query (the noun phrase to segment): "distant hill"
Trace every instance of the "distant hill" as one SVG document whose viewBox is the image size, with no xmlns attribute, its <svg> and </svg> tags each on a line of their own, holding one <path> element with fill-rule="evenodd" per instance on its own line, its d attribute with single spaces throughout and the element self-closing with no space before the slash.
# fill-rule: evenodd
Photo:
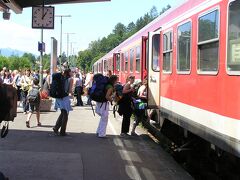
<svg viewBox="0 0 240 180">
<path fill-rule="evenodd" d="M 23 51 L 18 50 L 9 48 L 3 48 L 1 49 L 0 50 L 0 55 L 2 56 L 6 56 L 7 57 L 12 56 L 12 55 L 21 57 L 25 52 Z"/>
</svg>

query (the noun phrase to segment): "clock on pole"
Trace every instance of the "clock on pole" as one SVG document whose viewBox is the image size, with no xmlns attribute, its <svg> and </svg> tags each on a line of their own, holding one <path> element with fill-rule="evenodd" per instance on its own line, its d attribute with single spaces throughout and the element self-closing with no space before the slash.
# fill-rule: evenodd
<svg viewBox="0 0 240 180">
<path fill-rule="evenodd" d="M 43 29 L 54 29 L 54 7 L 50 6 L 46 6 L 40 7 L 42 6 L 38 6 L 36 7 L 32 7 L 32 28 Z"/>
</svg>

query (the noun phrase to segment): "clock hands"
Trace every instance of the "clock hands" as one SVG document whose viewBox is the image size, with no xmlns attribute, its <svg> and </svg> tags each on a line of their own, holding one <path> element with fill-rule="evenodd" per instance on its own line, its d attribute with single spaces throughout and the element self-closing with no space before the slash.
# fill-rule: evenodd
<svg viewBox="0 0 240 180">
<path fill-rule="evenodd" d="M 48 11 L 48 8 L 44 14 L 43 13 L 42 20 L 43 20 L 46 15 Z"/>
</svg>

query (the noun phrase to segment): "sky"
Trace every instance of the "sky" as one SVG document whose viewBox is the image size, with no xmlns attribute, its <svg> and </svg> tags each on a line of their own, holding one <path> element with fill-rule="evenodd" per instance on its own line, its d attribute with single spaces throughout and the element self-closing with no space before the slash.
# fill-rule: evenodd
<svg viewBox="0 0 240 180">
<path fill-rule="evenodd" d="M 120 22 L 127 26 L 130 22 L 134 22 L 146 13 L 150 11 L 153 6 L 157 7 L 158 12 L 160 11 L 169 4 L 173 7 L 176 6 L 182 2 L 182 0 L 111 0 L 110 2 L 88 3 L 69 4 L 61 5 L 55 5 L 55 15 L 70 15 L 72 16 L 63 18 L 62 51 L 67 54 L 67 33 L 74 33 L 69 35 L 69 46 L 68 55 L 77 54 L 78 51 L 87 49 L 90 42 L 104 37 L 111 33 L 116 24 Z M 11 48 L 39 55 L 38 49 L 38 42 L 41 38 L 41 30 L 31 28 L 32 14 L 32 8 L 24 8 L 22 14 L 16 14 L 11 12 L 10 20 L 3 20 L 0 16 L 0 48 Z M 55 16 L 55 28 L 52 30 L 44 30 L 43 39 L 46 45 L 46 53 L 50 53 L 51 49 L 51 37 L 54 37 L 58 42 L 58 53 L 59 55 L 60 43 L 60 18 Z"/>
</svg>

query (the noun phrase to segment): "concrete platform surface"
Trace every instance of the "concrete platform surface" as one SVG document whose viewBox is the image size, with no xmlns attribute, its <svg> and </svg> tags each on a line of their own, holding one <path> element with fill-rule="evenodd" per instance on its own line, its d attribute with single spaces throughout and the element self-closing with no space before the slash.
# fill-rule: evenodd
<svg viewBox="0 0 240 180">
<path fill-rule="evenodd" d="M 36 118 L 33 114 L 30 124 L 31 128 L 26 128 L 25 123 L 27 116 L 19 112 L 14 122 L 10 124 L 10 128 L 8 136 L 4 139 L 0 139 L 0 170 L 11 180 L 128 180 L 132 179 L 141 180 L 181 180 L 187 180 L 193 178 L 187 173 L 157 144 L 149 138 L 148 133 L 138 127 L 138 131 L 139 136 L 135 137 L 122 138 L 119 136 L 120 132 L 121 124 L 120 118 L 115 119 L 110 111 L 107 133 L 109 138 L 98 138 L 95 133 L 99 120 L 98 116 L 94 117 L 89 106 L 84 107 L 74 107 L 74 111 L 70 112 L 67 130 L 70 134 L 64 137 L 54 136 L 52 132 L 52 128 L 60 112 L 49 112 L 41 113 L 41 117 L 42 127 L 37 127 Z"/>
</svg>

